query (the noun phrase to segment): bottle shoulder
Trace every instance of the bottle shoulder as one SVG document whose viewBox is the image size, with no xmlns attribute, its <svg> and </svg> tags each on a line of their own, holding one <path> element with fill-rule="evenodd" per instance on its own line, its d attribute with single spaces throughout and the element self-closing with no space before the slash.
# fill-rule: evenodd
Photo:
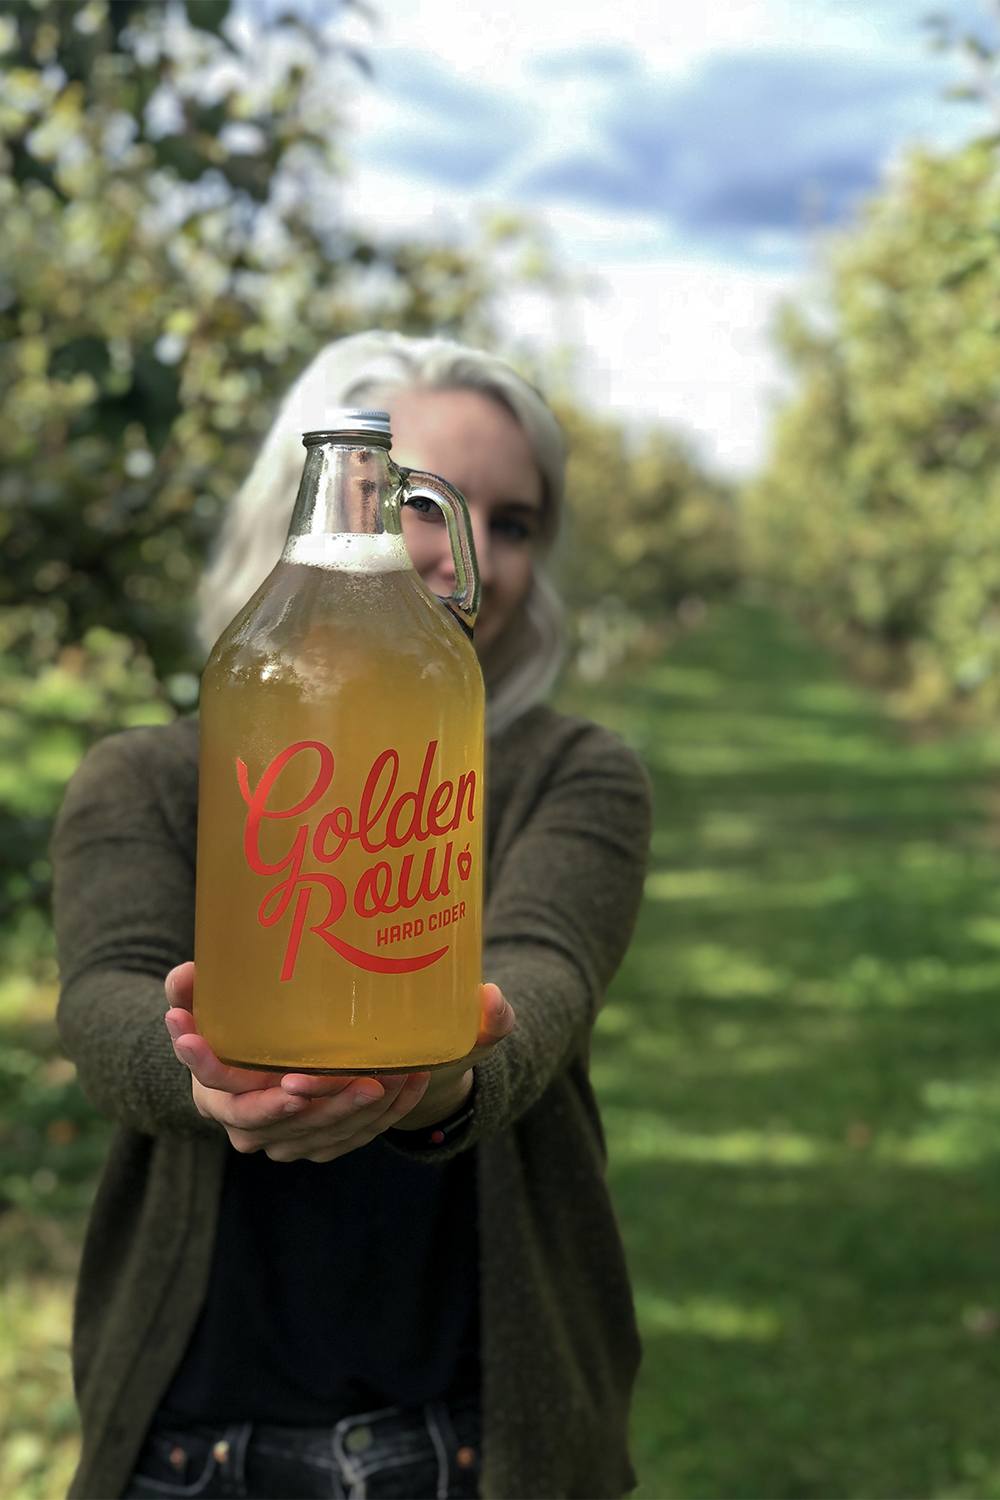
<svg viewBox="0 0 1000 1500">
<path fill-rule="evenodd" d="M 404 662 L 421 676 L 434 667 L 481 680 L 480 666 L 471 639 L 442 602 L 429 592 L 412 569 L 369 574 L 281 563 L 217 641 L 205 669 L 206 678 L 244 677 L 266 671 L 273 676 L 285 669 L 295 676 L 307 665 L 312 678 L 325 667 L 342 679 L 344 673 L 370 675 L 382 660 Z"/>
</svg>

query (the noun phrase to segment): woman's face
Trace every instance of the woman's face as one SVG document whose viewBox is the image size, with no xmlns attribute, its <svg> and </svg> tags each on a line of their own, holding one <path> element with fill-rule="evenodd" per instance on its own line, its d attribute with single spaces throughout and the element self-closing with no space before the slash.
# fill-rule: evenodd
<svg viewBox="0 0 1000 1500">
<path fill-rule="evenodd" d="M 468 504 L 482 587 L 482 601 L 474 638 L 480 653 L 496 641 L 525 600 L 531 585 L 535 555 L 542 530 L 543 483 L 522 428 L 505 407 L 483 394 L 467 390 L 432 391 L 413 389 L 392 393 L 387 403 L 391 420 L 393 462 L 408 468 L 422 469 L 441 476 L 461 491 Z M 439 508 L 423 501 L 403 508 L 403 532 L 413 564 L 430 590 L 440 595 L 450 595 L 456 582 L 446 528 Z"/>
</svg>

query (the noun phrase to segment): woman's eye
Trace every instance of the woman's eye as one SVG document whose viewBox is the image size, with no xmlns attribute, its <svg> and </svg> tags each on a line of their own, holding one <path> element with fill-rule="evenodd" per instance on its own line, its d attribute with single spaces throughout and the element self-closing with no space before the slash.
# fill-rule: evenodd
<svg viewBox="0 0 1000 1500">
<path fill-rule="evenodd" d="M 493 529 L 508 540 L 522 542 L 529 540 L 532 535 L 530 528 L 523 522 L 512 519 L 501 519 L 493 522 Z"/>
<path fill-rule="evenodd" d="M 405 508 L 415 512 L 425 521 L 443 523 L 443 517 L 439 507 L 425 497 L 417 496 L 407 501 Z"/>
</svg>

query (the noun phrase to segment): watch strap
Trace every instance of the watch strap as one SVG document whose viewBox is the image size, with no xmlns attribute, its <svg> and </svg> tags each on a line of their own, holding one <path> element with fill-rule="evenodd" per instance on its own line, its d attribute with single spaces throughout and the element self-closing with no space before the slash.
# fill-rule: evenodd
<svg viewBox="0 0 1000 1500">
<path fill-rule="evenodd" d="M 422 1150 L 438 1148 L 446 1144 L 467 1128 L 475 1113 L 475 1075 L 473 1075 L 473 1084 L 468 1095 L 459 1108 L 444 1119 L 432 1125 L 413 1130 L 405 1130 L 395 1126 L 384 1133 L 395 1146 L 408 1150 Z"/>
</svg>

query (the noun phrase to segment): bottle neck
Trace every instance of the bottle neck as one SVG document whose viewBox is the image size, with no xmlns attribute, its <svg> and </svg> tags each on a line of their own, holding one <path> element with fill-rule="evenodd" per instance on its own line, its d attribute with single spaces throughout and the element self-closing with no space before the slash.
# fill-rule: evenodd
<svg viewBox="0 0 1000 1500">
<path fill-rule="evenodd" d="M 402 536 L 399 509 L 400 476 L 384 447 L 331 440 L 312 443 L 308 449 L 283 554 L 284 561 L 335 566 L 381 566 L 406 567 L 410 564 Z"/>
<path fill-rule="evenodd" d="M 288 539 L 313 535 L 359 534 L 363 535 L 400 534 L 398 495 L 400 478 L 385 449 L 377 446 L 365 447 L 328 441 L 314 443 L 308 448 L 288 532 Z"/>
</svg>

